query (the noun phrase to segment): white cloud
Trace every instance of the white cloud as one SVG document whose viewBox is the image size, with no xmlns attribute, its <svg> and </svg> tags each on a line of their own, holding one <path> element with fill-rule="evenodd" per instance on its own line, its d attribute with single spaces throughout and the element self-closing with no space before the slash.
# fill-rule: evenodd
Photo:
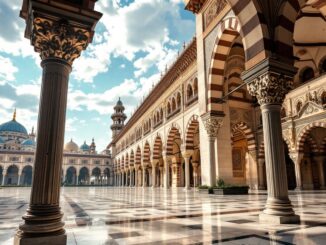
<svg viewBox="0 0 326 245">
<path fill-rule="evenodd" d="M 0 55 L 0 68 L 1 66 L 0 73 L 0 81 L 1 79 L 9 81 L 13 81 L 15 78 L 14 74 L 19 71 L 17 67 L 13 65 L 12 61 L 8 58 L 6 58 Z"/>
<path fill-rule="evenodd" d="M 75 61 L 73 75 L 77 80 L 85 82 L 93 82 L 97 75 L 108 71 L 110 66 L 112 57 L 121 57 L 133 62 L 135 71 L 134 75 L 138 77 L 144 74 L 153 66 L 162 71 L 167 64 L 174 60 L 177 52 L 178 41 L 171 38 L 171 34 L 169 30 L 173 27 L 179 35 L 184 35 L 186 29 L 188 33 L 194 31 L 194 22 L 190 20 L 185 20 L 181 18 L 178 5 L 183 1 L 177 0 L 164 1 L 156 0 L 151 0 L 135 1 L 129 4 L 122 6 L 120 1 L 107 1 L 98 1 L 96 6 L 99 11 L 104 13 L 98 25 L 98 29 L 106 28 L 106 31 L 97 33 L 94 38 L 94 43 L 89 45 L 88 49 Z"/>
</svg>

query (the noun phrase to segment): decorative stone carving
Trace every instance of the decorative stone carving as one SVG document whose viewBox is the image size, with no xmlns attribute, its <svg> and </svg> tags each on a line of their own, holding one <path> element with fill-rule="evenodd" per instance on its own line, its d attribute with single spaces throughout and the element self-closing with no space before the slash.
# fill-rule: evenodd
<svg viewBox="0 0 326 245">
<path fill-rule="evenodd" d="M 204 24 L 205 30 L 209 24 L 213 21 L 216 16 L 218 16 L 225 7 L 227 5 L 227 1 L 225 0 L 214 0 L 207 9 L 204 14 Z"/>
<path fill-rule="evenodd" d="M 42 60 L 49 58 L 58 58 L 62 59 L 66 61 L 70 64 L 72 64 L 74 60 L 80 56 L 82 50 L 85 50 L 88 44 L 90 32 L 86 30 L 74 27 L 68 24 L 67 21 L 62 20 L 57 22 L 43 18 L 37 17 L 33 19 L 33 27 L 31 39 L 31 42 L 36 52 L 39 52 Z"/>
<path fill-rule="evenodd" d="M 219 130 L 223 124 L 223 118 L 208 117 L 205 119 L 203 119 L 204 126 L 206 130 L 209 137 L 217 137 Z"/>
<path fill-rule="evenodd" d="M 289 77 L 283 76 L 279 74 L 271 72 L 266 73 L 261 75 L 256 78 L 250 83 L 247 86 L 248 90 L 251 95 L 256 97 L 260 105 L 267 104 L 282 104 L 286 94 L 292 89 L 293 83 L 292 79 Z"/>
</svg>

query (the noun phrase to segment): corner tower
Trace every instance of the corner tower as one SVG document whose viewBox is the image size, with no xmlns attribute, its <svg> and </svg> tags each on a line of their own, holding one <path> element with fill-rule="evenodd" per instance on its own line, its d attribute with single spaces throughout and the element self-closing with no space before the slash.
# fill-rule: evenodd
<svg viewBox="0 0 326 245">
<path fill-rule="evenodd" d="M 119 96 L 119 101 L 118 99 L 117 103 L 114 108 L 114 112 L 111 117 L 113 121 L 113 124 L 111 125 L 112 135 L 112 139 L 114 139 L 119 133 L 121 131 L 124 126 L 124 121 L 125 121 L 127 117 L 124 112 L 125 108 L 123 105 L 123 104 Z"/>
</svg>

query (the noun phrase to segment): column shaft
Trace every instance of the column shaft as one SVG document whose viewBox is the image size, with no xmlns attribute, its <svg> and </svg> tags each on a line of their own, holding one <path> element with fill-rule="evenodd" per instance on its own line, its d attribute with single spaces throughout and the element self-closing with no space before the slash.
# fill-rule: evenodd
<svg viewBox="0 0 326 245">
<path fill-rule="evenodd" d="M 46 235 L 58 235 L 66 233 L 63 228 L 64 224 L 61 220 L 63 214 L 60 209 L 59 203 L 60 195 L 60 185 L 62 162 L 67 98 L 69 73 L 71 72 L 71 66 L 63 60 L 53 58 L 42 61 L 43 74 L 38 123 L 38 137 L 35 158 L 33 178 L 33 183 L 31 193 L 30 205 L 27 210 L 27 214 L 23 216 L 25 224 L 20 225 L 20 230 L 23 232 L 22 236 L 30 236 L 36 233 Z"/>
<path fill-rule="evenodd" d="M 288 193 L 286 169 L 284 152 L 282 135 L 281 120 L 280 114 L 281 106 L 280 104 L 263 104 L 261 106 L 263 123 L 265 148 L 266 171 L 268 191 L 268 197 L 265 209 L 263 213 L 260 217 L 262 221 L 270 221 L 280 223 L 286 223 L 297 222 L 299 217 L 295 215 L 290 201 L 288 197 Z"/>
<path fill-rule="evenodd" d="M 190 189 L 190 172 L 189 159 L 190 161 L 189 157 L 185 157 L 184 160 L 185 158 L 185 187 L 186 189 Z"/>
</svg>

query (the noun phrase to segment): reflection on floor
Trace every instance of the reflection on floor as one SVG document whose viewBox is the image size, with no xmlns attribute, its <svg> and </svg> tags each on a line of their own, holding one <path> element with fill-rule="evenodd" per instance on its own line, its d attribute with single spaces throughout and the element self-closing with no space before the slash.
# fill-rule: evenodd
<svg viewBox="0 0 326 245">
<path fill-rule="evenodd" d="M 114 188 L 98 187 L 94 188 L 84 187 L 66 187 L 62 189 L 61 205 L 65 214 L 64 218 L 68 237 L 68 244 L 158 244 L 178 245 L 183 244 L 271 244 L 275 245 L 284 244 L 302 244 L 306 245 L 315 244 L 325 244 L 326 238 L 326 191 L 303 192 L 299 193 L 292 192 L 290 197 L 296 212 L 300 215 L 302 220 L 300 225 L 282 225 L 278 226 L 258 223 L 258 214 L 263 208 L 266 198 L 264 193 L 246 195 L 242 196 L 217 196 L 199 193 L 193 190 L 186 192 L 182 189 L 169 190 L 145 188 Z M 12 244 L 15 230 L 21 221 L 21 217 L 26 210 L 30 192 L 30 188 L 2 188 L 0 192 L 0 244 Z"/>
</svg>

